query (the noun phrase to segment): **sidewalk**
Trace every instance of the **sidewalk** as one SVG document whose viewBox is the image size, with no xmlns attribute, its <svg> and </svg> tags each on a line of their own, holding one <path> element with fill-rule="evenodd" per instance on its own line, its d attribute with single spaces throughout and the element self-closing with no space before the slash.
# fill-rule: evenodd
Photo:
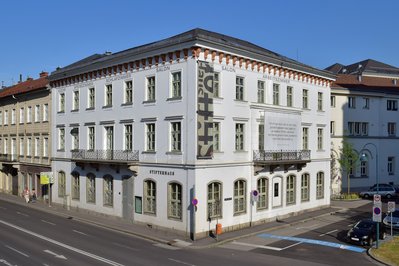
<svg viewBox="0 0 399 266">
<path fill-rule="evenodd" d="M 136 224 L 114 217 L 98 214 L 90 214 L 86 211 L 72 208 L 69 210 L 58 204 L 54 204 L 50 207 L 42 202 L 26 203 L 22 197 L 15 196 L 10 194 L 0 193 L 0 199 L 57 215 L 106 228 L 137 236 L 142 238 L 161 243 L 179 247 L 200 248 L 205 248 L 214 246 L 244 237 L 258 234 L 262 232 L 269 231 L 273 229 L 285 227 L 311 220 L 324 215 L 329 215 L 338 211 L 355 208 L 368 203 L 363 201 L 353 201 L 349 202 L 339 201 L 331 201 L 331 206 L 320 210 L 316 210 L 290 217 L 280 220 L 242 229 L 237 231 L 227 232 L 219 235 L 217 240 L 211 237 L 204 238 L 193 241 L 186 236 L 179 234 L 172 230 L 162 229 L 158 229 L 148 226 L 140 224 Z"/>
</svg>

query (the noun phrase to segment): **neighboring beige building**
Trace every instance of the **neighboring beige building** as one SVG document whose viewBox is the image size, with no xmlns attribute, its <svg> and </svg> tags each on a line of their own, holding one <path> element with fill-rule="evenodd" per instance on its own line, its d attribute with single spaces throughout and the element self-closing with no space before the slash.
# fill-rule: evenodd
<svg viewBox="0 0 399 266">
<path fill-rule="evenodd" d="M 40 173 L 52 171 L 50 162 L 51 154 L 51 92 L 48 85 L 47 72 L 42 72 L 39 79 L 34 80 L 30 78 L 11 87 L 7 87 L 0 91 L 0 191 L 20 196 L 25 187 L 28 187 L 31 192 L 34 188 L 38 197 L 47 196 L 47 186 L 40 186 Z"/>
</svg>

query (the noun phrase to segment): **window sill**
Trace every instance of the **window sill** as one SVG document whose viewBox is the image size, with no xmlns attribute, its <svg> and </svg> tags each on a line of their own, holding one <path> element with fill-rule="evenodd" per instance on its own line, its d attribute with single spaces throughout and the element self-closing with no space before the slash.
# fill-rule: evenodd
<svg viewBox="0 0 399 266">
<path fill-rule="evenodd" d="M 173 97 L 169 98 L 168 97 L 166 101 L 177 101 L 182 100 L 182 97 L 180 96 L 176 97 Z"/>
<path fill-rule="evenodd" d="M 168 217 L 168 219 L 174 221 L 178 222 L 182 222 L 182 218 L 180 217 L 181 218 L 173 217 Z"/>
<path fill-rule="evenodd" d="M 234 153 L 248 153 L 248 151 L 242 150 L 235 150 Z"/>
<path fill-rule="evenodd" d="M 235 213 L 233 215 L 234 217 L 244 215 L 246 214 L 246 211 L 241 211 L 243 212 Z"/>
<path fill-rule="evenodd" d="M 145 154 L 156 154 L 156 151 L 143 151 L 140 153 Z"/>
<path fill-rule="evenodd" d="M 64 114 L 66 112 L 64 111 L 58 111 L 57 114 Z"/>
<path fill-rule="evenodd" d="M 112 107 L 112 105 L 105 105 L 107 106 L 103 106 L 102 109 L 111 109 Z"/>
<path fill-rule="evenodd" d="M 170 151 L 165 153 L 167 154 L 165 155 L 182 155 L 182 152 L 180 151 Z"/>
<path fill-rule="evenodd" d="M 90 107 L 86 108 L 86 111 L 95 110 L 95 108 L 93 107 Z"/>
<path fill-rule="evenodd" d="M 65 152 L 65 149 L 57 149 L 57 152 Z"/>
<path fill-rule="evenodd" d="M 133 106 L 133 103 L 131 102 L 127 102 L 120 105 L 123 107 L 126 107 Z"/>
<path fill-rule="evenodd" d="M 156 102 L 156 100 L 147 100 L 142 102 L 144 104 L 155 104 Z"/>
<path fill-rule="evenodd" d="M 74 109 L 72 110 L 70 111 L 72 112 L 79 112 L 79 109 Z"/>
<path fill-rule="evenodd" d="M 245 100 L 235 99 L 234 100 L 235 102 L 240 103 L 247 103 L 249 102 Z"/>
</svg>

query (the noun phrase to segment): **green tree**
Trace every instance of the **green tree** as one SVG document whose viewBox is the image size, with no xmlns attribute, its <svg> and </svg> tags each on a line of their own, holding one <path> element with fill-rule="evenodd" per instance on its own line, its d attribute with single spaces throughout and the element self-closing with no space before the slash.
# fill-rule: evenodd
<svg viewBox="0 0 399 266">
<path fill-rule="evenodd" d="M 342 174 L 343 177 L 345 173 L 347 177 L 347 186 L 348 186 L 347 190 L 348 196 L 350 193 L 350 178 L 352 173 L 354 172 L 359 161 L 359 156 L 357 152 L 353 149 L 353 144 L 349 142 L 347 138 L 345 136 L 342 141 L 342 145 L 339 150 L 339 156 L 338 160 Z"/>
</svg>

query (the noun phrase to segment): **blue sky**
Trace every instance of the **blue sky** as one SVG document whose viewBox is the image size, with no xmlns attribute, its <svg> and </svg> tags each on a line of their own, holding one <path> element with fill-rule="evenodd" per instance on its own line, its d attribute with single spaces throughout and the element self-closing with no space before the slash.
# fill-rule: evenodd
<svg viewBox="0 0 399 266">
<path fill-rule="evenodd" d="M 273 1 L 206 0 L 194 1 L 154 0 L 146 1 L 110 0 L 2 0 L 0 4 L 0 81 L 9 86 L 18 81 L 21 73 L 24 80 L 29 76 L 36 79 L 41 71 L 53 72 L 57 66 L 65 66 L 92 54 L 108 51 L 115 52 L 169 37 L 197 27 L 243 39 L 306 64 L 322 69 L 337 62 L 344 64 L 349 64 L 369 58 L 399 67 L 399 22 L 398 17 L 399 1 L 393 0 L 295 0 Z"/>
</svg>

